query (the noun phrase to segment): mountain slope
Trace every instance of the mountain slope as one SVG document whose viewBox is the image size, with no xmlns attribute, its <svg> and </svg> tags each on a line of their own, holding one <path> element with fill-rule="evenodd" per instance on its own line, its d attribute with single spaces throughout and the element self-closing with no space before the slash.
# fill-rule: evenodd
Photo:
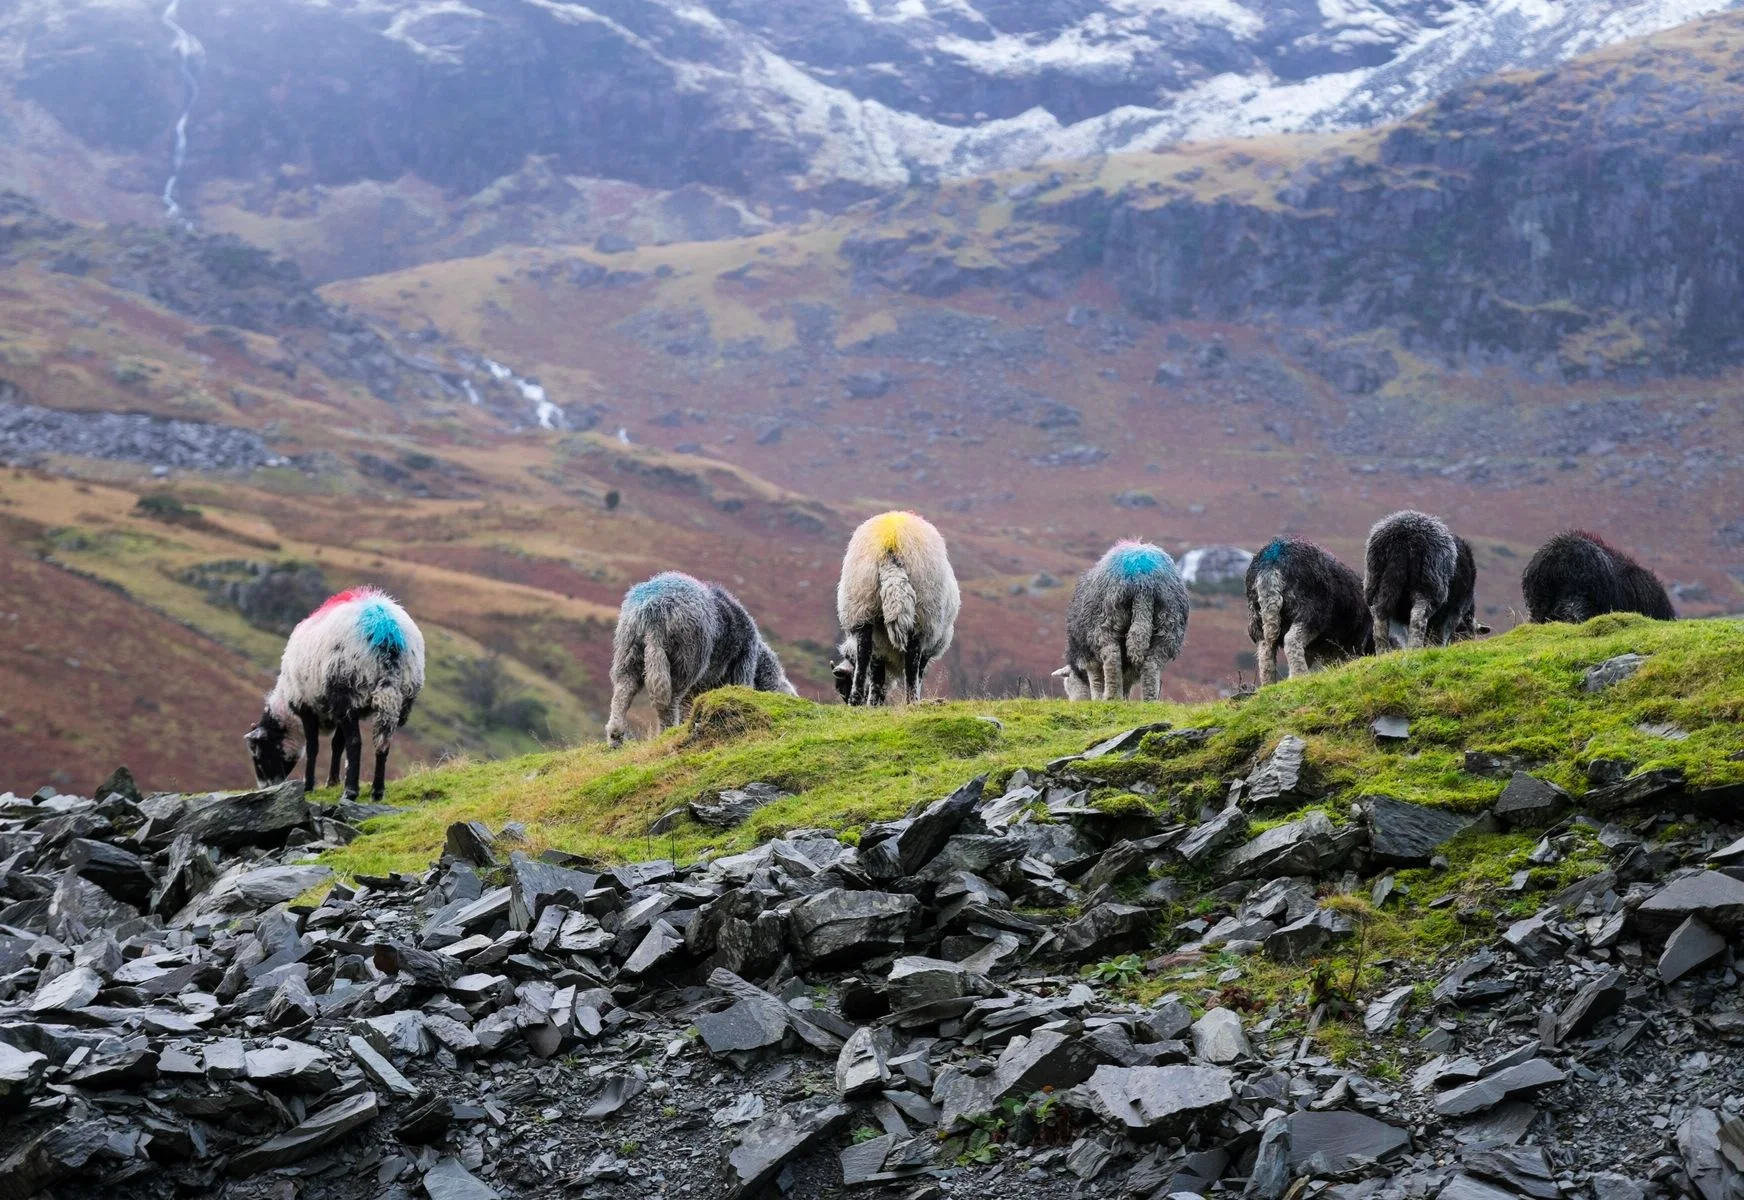
<svg viewBox="0 0 1744 1200">
<path fill-rule="evenodd" d="M 603 228 L 616 202 L 595 185 L 608 178 L 662 191 L 703 184 L 779 217 L 914 183 L 1214 137 L 1365 126 L 1398 118 L 1497 69 L 1549 66 L 1582 52 L 1734 6 L 1737 0 L 1383 0 L 1086 4 L 1021 0 L 878 3 L 856 0 L 534 2 L 530 0 L 372 0 L 356 4 L 192 0 L 176 7 L 174 38 L 155 0 L 22 0 L 0 22 L 0 47 L 18 66 L 12 95 L 0 103 L 23 150 L 2 183 L 51 190 L 80 214 L 106 208 L 76 177 L 110 195 L 105 215 L 144 213 L 173 173 L 175 127 L 186 117 L 187 159 L 176 175 L 184 208 L 230 227 L 323 219 L 339 230 L 375 222 L 402 263 L 469 240 L 472 247 Z M 744 215 L 704 195 L 713 225 L 732 233 Z M 369 212 L 369 188 L 387 188 L 388 211 Z M 504 202 L 520 217 L 489 213 Z"/>
</svg>

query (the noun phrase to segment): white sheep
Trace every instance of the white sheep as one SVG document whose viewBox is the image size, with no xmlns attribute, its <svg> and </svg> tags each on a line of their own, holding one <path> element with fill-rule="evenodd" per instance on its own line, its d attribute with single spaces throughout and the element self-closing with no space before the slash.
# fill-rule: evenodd
<svg viewBox="0 0 1744 1200">
<path fill-rule="evenodd" d="M 425 681 L 425 644 L 420 630 L 399 603 L 373 587 L 359 587 L 333 595 L 294 628 L 284 648 L 279 675 L 258 724 L 246 736 L 258 784 L 268 787 L 287 779 L 301 753 L 306 755 L 305 787 L 314 789 L 320 732 L 325 729 L 334 733 L 328 785 L 337 783 L 342 758 L 346 764 L 344 798 L 354 800 L 358 796 L 362 744 L 360 722 L 372 719 L 376 754 L 372 796 L 379 802 L 384 795 L 386 762 L 394 732 L 405 724 Z M 304 744 L 299 750 L 287 750 L 286 737 L 294 720 L 301 724 Z"/>
<path fill-rule="evenodd" d="M 1179 655 L 1187 632 L 1190 604 L 1185 584 L 1171 557 L 1157 545 L 1128 540 L 1117 543 L 1078 580 L 1067 613 L 1067 666 L 1057 673 L 1064 680 L 1068 699 L 1124 700 L 1133 682 L 1139 682 L 1144 701 L 1159 699 L 1162 667 Z"/>
<path fill-rule="evenodd" d="M 867 519 L 853 533 L 844 557 L 837 593 L 838 618 L 847 638 L 843 648 L 847 658 L 836 667 L 838 689 L 849 704 L 885 703 L 884 681 L 889 673 L 900 672 L 910 702 L 920 700 L 922 681 L 930 663 L 949 649 L 962 600 L 943 537 L 933 525 L 911 512 L 892 511 Z"/>
<path fill-rule="evenodd" d="M 797 694 L 745 607 L 720 585 L 703 582 L 680 572 L 667 571 L 636 585 L 626 592 L 615 633 L 612 669 L 613 694 L 606 732 L 609 744 L 619 747 L 628 735 L 627 708 L 645 687 L 657 714 L 658 728 L 665 729 L 682 721 L 696 695 L 723 686 L 745 686 L 759 690 Z"/>
</svg>

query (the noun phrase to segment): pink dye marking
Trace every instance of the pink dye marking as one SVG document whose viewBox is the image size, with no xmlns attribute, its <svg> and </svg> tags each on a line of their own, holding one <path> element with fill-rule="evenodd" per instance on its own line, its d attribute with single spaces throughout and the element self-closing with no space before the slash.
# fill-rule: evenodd
<svg viewBox="0 0 1744 1200">
<path fill-rule="evenodd" d="M 324 612 L 334 607 L 380 594 L 379 590 L 371 587 L 364 586 L 349 589 L 333 595 L 326 599 L 312 615 Z"/>
</svg>

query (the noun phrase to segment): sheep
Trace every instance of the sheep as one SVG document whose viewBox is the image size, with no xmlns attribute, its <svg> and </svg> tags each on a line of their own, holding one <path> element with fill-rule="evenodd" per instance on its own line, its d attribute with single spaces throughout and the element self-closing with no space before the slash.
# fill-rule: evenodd
<svg viewBox="0 0 1744 1200">
<path fill-rule="evenodd" d="M 885 681 L 889 673 L 900 672 L 909 702 L 919 701 L 926 669 L 950 646 L 962 600 L 943 538 L 932 524 L 910 512 L 892 511 L 868 519 L 855 530 L 845 553 L 837 593 L 838 619 L 847 638 L 848 686 L 843 698 L 850 704 L 885 703 Z"/>
<path fill-rule="evenodd" d="M 1578 623 L 1607 612 L 1636 612 L 1658 620 L 1676 620 L 1676 613 L 1660 580 L 1648 569 L 1594 535 L 1581 531 L 1569 531 L 1556 535 L 1535 553 L 1522 574 L 1522 589 L 1531 623 L 1558 621 Z"/>
<path fill-rule="evenodd" d="M 1372 527 L 1367 540 L 1364 596 L 1371 618 L 1376 651 L 1392 647 L 1394 625 L 1405 627 L 1404 646 L 1409 649 L 1421 649 L 1433 638 L 1444 646 L 1451 637 L 1450 618 L 1455 620 L 1463 599 L 1453 594 L 1460 567 L 1459 543 L 1441 519 L 1408 509 L 1386 516 Z"/>
<path fill-rule="evenodd" d="M 372 794 L 377 803 L 384 797 L 386 762 L 394 732 L 405 724 L 425 681 L 425 643 L 418 626 L 395 600 L 373 587 L 359 587 L 335 594 L 295 627 L 286 642 L 278 676 L 258 723 L 246 736 L 259 786 L 273 786 L 288 778 L 301 752 L 305 757 L 305 789 L 314 789 L 320 732 L 325 728 L 334 731 L 328 785 L 338 783 L 342 756 L 346 761 L 343 798 L 354 801 L 358 797 L 362 745 L 360 722 L 371 718 L 376 752 Z M 300 751 L 287 751 L 286 736 L 294 719 L 301 724 L 304 740 Z"/>
<path fill-rule="evenodd" d="M 605 736 L 613 747 L 621 746 L 628 733 L 627 710 L 644 686 L 656 711 L 658 729 L 665 729 L 684 720 L 696 695 L 724 686 L 741 686 L 793 695 L 797 693 L 745 607 L 720 585 L 701 581 L 681 572 L 667 571 L 633 586 L 624 596 L 615 633 L 611 674 L 613 693 Z"/>
<path fill-rule="evenodd" d="M 1282 647 L 1292 678 L 1321 666 L 1374 652 L 1373 630 L 1362 581 L 1355 572 L 1315 544 L 1292 536 L 1273 539 L 1249 564 L 1245 578 L 1250 640 L 1254 641 L 1260 686 L 1276 682 L 1276 655 Z"/>
<path fill-rule="evenodd" d="M 1139 682 L 1144 701 L 1159 699 L 1162 668 L 1179 654 L 1187 632 L 1189 602 L 1186 587 L 1172 558 L 1158 546 L 1126 539 L 1113 545 L 1096 564 L 1079 578 L 1067 611 L 1067 694 L 1069 699 L 1124 700 L 1133 681 Z"/>
</svg>

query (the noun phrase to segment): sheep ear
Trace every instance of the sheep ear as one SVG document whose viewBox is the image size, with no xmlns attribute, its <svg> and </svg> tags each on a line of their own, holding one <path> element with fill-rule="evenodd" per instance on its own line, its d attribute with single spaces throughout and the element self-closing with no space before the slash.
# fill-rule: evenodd
<svg viewBox="0 0 1744 1200">
<path fill-rule="evenodd" d="M 1070 674 L 1071 668 L 1068 666 L 1063 666 L 1052 672 L 1052 677 L 1057 678 L 1065 678 Z"/>
<path fill-rule="evenodd" d="M 259 727 L 255 727 L 245 734 L 245 741 L 252 743 L 258 742 L 264 739 L 265 735 L 265 731 Z"/>
</svg>

